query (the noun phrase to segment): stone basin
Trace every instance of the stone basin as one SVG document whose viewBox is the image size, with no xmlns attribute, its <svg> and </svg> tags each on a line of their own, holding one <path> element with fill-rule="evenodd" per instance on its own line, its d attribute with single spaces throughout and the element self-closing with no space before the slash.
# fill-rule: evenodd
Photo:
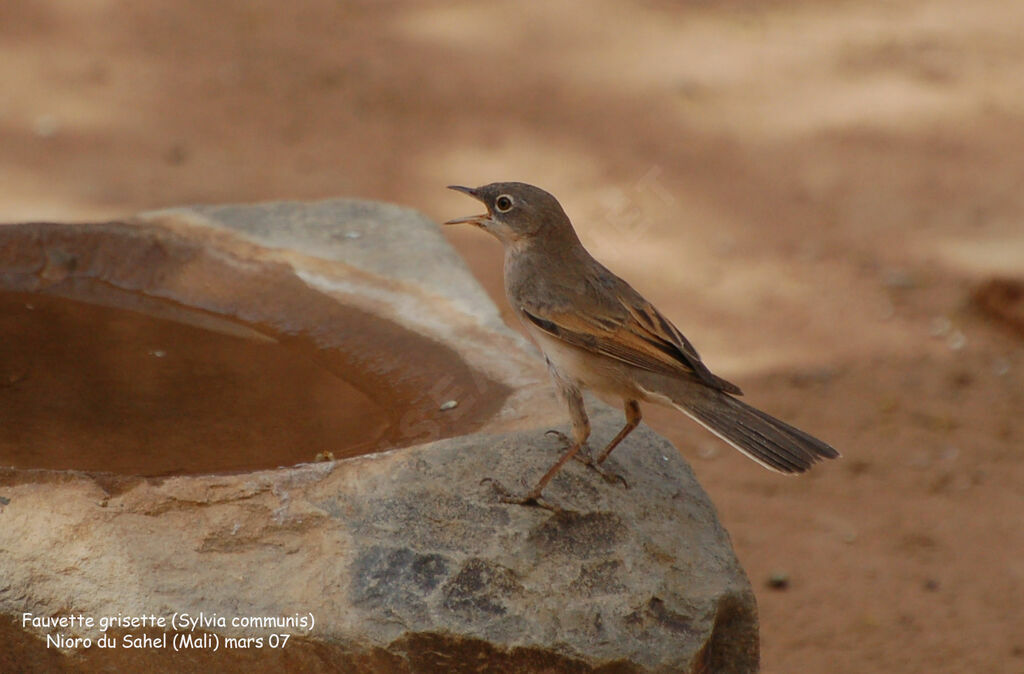
<svg viewBox="0 0 1024 674">
<path fill-rule="evenodd" d="M 434 223 L 406 208 L 360 200 L 194 207 L 155 212 L 108 224 L 0 224 L 0 672 L 100 671 L 349 672 L 752 672 L 758 665 L 757 605 L 708 498 L 675 448 L 641 426 L 607 462 L 631 487 L 611 483 L 574 461 L 549 483 L 545 494 L 564 509 L 558 513 L 502 503 L 484 477 L 517 489 L 538 478 L 562 450 L 545 432 L 567 422 L 538 355 L 510 329 Z M 590 401 L 595 443 L 611 437 L 621 425 L 621 413 Z M 192 628 L 171 622 L 184 613 L 201 622 Z M 78 616 L 97 623 L 55 624 Z M 103 617 L 121 621 L 100 630 Z M 131 623 L 143 616 L 165 623 Z"/>
<path fill-rule="evenodd" d="M 272 250 L 232 234 L 189 225 L 182 219 L 168 215 L 136 221 L 78 225 L 40 223 L 0 226 L 0 441 L 0 466 L 157 476 L 255 470 L 313 461 L 317 457 L 345 458 L 473 432 L 483 427 L 501 410 L 511 387 L 470 366 L 457 350 L 304 282 L 292 265 L 276 259 Z M 318 271 L 345 279 L 344 266 Z"/>
</svg>

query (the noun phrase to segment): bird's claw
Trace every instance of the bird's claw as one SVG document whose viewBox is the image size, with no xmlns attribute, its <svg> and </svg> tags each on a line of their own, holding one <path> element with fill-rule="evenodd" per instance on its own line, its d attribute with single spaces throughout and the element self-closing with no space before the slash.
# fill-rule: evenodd
<svg viewBox="0 0 1024 674">
<path fill-rule="evenodd" d="M 594 459 L 590 453 L 588 445 L 584 444 L 573 457 L 574 460 L 589 466 L 595 465 Z M 560 442 L 563 446 L 567 448 L 572 444 L 572 440 L 565 434 L 556 430 L 547 430 L 544 435 L 551 436 Z"/>
<path fill-rule="evenodd" d="M 584 444 L 574 456 L 573 459 L 583 464 L 592 469 L 600 475 L 608 484 L 621 483 L 626 490 L 630 487 L 624 477 L 603 468 L 594 458 L 590 452 L 588 447 Z M 544 434 L 551 436 L 568 445 L 572 442 L 564 433 L 556 430 L 548 430 Z"/>
<path fill-rule="evenodd" d="M 545 432 L 545 436 L 546 435 L 553 437 L 557 439 L 561 442 L 567 444 L 571 442 L 567 435 L 555 429 L 552 429 Z"/>
<path fill-rule="evenodd" d="M 584 461 L 585 465 L 597 472 L 604 480 L 606 482 L 610 484 L 621 483 L 625 489 L 629 489 L 629 485 L 625 478 L 604 468 L 588 456 L 592 460 L 588 461 Z"/>
</svg>

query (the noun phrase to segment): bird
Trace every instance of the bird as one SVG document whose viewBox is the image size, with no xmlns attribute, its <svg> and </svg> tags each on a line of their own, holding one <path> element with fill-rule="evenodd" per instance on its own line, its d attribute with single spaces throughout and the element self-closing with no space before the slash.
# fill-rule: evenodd
<svg viewBox="0 0 1024 674">
<path fill-rule="evenodd" d="M 580 241 L 573 226 L 558 200 L 545 190 L 523 182 L 497 182 L 473 188 L 451 184 L 450 188 L 482 202 L 487 213 L 448 220 L 445 225 L 469 224 L 480 228 L 497 238 L 504 248 L 503 286 L 511 308 L 542 353 L 559 398 L 567 408 L 571 423 L 571 437 L 551 430 L 565 443 L 565 452 L 524 496 L 516 495 L 491 479 L 505 502 L 553 508 L 541 495 L 546 486 L 568 461 L 577 458 L 608 477 L 601 464 L 642 421 L 641 402 L 674 407 L 765 468 L 787 474 L 803 473 L 821 459 L 833 459 L 841 456 L 832 446 L 738 399 L 743 393 L 738 386 L 712 373 L 688 339 L 639 292 L 592 257 Z M 587 445 L 591 430 L 582 391 L 590 390 L 605 399 L 622 401 L 626 424 L 595 457 Z"/>
</svg>

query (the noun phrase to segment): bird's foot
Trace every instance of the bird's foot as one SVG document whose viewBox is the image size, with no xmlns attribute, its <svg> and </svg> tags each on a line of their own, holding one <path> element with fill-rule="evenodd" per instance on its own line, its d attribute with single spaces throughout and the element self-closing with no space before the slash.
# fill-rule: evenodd
<svg viewBox="0 0 1024 674">
<path fill-rule="evenodd" d="M 578 462 L 582 463 L 596 472 L 609 484 L 620 483 L 628 490 L 629 486 L 625 478 L 602 467 L 594 458 L 587 445 L 583 445 L 573 458 Z M 545 434 L 553 437 L 568 446 L 572 443 L 571 439 L 562 432 L 555 430 L 549 430 Z"/>
<path fill-rule="evenodd" d="M 493 478 L 488 477 L 481 480 L 480 484 L 489 483 L 497 495 L 499 501 L 510 504 L 542 508 L 557 513 L 562 512 L 561 508 L 543 499 L 538 491 L 534 490 L 529 492 L 524 496 L 516 495 L 499 482 Z"/>
<path fill-rule="evenodd" d="M 629 484 L 623 476 L 606 469 L 595 461 L 584 462 L 587 466 L 597 472 L 607 483 L 612 484 L 620 483 L 625 489 L 629 489 Z"/>
<path fill-rule="evenodd" d="M 588 445 L 584 443 L 573 457 L 574 460 L 588 465 L 594 462 Z M 572 440 L 564 433 L 553 429 L 545 432 L 545 435 L 555 438 L 562 446 L 565 449 L 572 445 Z"/>
</svg>

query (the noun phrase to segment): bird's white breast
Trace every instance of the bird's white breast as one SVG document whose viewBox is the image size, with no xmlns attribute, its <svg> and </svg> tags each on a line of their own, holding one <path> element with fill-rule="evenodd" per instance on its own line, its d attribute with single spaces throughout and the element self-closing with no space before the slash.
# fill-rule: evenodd
<svg viewBox="0 0 1024 674">
<path fill-rule="evenodd" d="M 571 345 L 542 331 L 527 321 L 525 323 L 532 336 L 559 377 L 579 387 L 617 398 L 625 397 L 634 387 L 628 371 L 629 366 L 621 362 Z"/>
</svg>

